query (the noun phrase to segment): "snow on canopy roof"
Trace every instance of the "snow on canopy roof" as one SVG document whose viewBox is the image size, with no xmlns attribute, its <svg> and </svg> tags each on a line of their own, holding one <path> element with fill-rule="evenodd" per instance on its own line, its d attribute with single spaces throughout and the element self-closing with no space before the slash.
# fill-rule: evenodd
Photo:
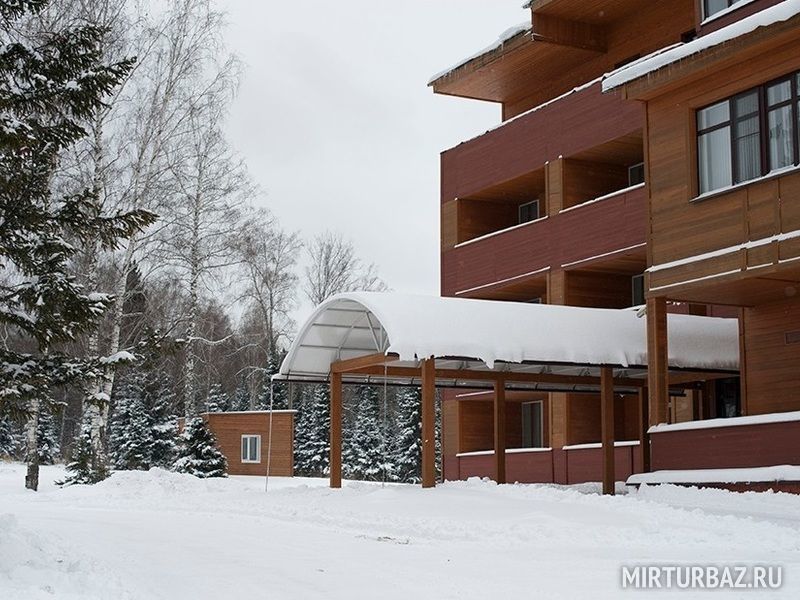
<svg viewBox="0 0 800 600">
<path fill-rule="evenodd" d="M 647 363 L 646 320 L 632 310 L 600 309 L 389 293 L 356 292 L 337 295 L 320 305 L 301 329 L 280 369 L 280 378 L 326 379 L 332 362 L 378 353 L 399 354 L 399 364 L 429 357 L 480 361 L 482 368 L 494 368 L 495 362 L 595 366 L 644 367 Z M 738 324 L 736 320 L 683 315 L 669 315 L 669 367 L 684 369 L 733 371 L 738 369 Z"/>
<path fill-rule="evenodd" d="M 603 90 L 608 91 L 645 76 L 661 68 L 693 55 L 750 33 L 761 27 L 765 27 L 788 20 L 800 13 L 800 0 L 784 0 L 784 1 L 711 33 L 684 44 L 679 45 L 669 50 L 629 64 L 607 75 L 603 83 Z"/>
</svg>

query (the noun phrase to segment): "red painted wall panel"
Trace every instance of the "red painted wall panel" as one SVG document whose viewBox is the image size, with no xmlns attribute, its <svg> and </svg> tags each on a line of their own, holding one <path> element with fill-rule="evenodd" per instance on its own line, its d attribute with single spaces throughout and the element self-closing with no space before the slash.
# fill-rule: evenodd
<svg viewBox="0 0 800 600">
<path fill-rule="evenodd" d="M 557 215 L 443 252 L 442 257 L 442 294 L 454 295 L 458 292 L 512 278 L 547 267 L 554 271 L 566 264 L 645 244 L 646 230 L 646 190 L 640 187 L 594 203 L 584 205 Z"/>
<path fill-rule="evenodd" d="M 603 94 L 599 83 L 565 97 L 552 104 L 508 122 L 496 129 L 444 152 L 441 157 L 441 194 L 442 202 L 474 194 L 493 185 L 507 181 L 542 168 L 546 162 L 555 160 L 561 156 L 569 157 L 644 128 L 644 110 L 640 103 L 623 100 L 618 92 Z"/>
<path fill-rule="evenodd" d="M 517 482 L 522 483 L 553 483 L 553 465 L 552 452 L 530 452 L 528 453 L 514 453 L 506 455 L 506 459 L 507 481 L 511 483 Z"/>
<path fill-rule="evenodd" d="M 669 470 L 735 468 L 745 468 L 789 464 L 800 465 L 800 422 L 787 422 L 706 429 L 655 433 L 651 435 L 651 458 L 652 470 Z"/>
</svg>

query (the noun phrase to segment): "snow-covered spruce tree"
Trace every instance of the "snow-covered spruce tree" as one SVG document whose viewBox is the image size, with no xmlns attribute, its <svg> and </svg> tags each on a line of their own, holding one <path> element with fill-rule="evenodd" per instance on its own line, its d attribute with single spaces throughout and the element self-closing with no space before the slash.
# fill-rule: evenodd
<svg viewBox="0 0 800 600">
<path fill-rule="evenodd" d="M 59 445 L 58 441 L 59 437 L 53 413 L 49 410 L 41 410 L 38 422 L 37 433 L 39 452 L 39 464 L 50 465 L 55 463 L 58 457 Z M 52 407 L 53 403 L 49 403 L 48 409 Z"/>
<path fill-rule="evenodd" d="M 146 401 L 151 421 L 151 436 L 152 440 L 151 453 L 151 467 L 171 468 L 175 460 L 178 444 L 178 429 L 175 408 L 176 398 L 167 376 L 159 372 L 151 372 L 148 376 L 146 387 Z"/>
<path fill-rule="evenodd" d="M 247 382 L 244 378 L 240 378 L 238 381 L 234 396 L 231 402 L 230 409 L 232 411 L 246 411 L 250 410 L 250 391 Z"/>
<path fill-rule="evenodd" d="M 90 484 L 98 483 L 95 477 L 95 473 L 92 469 L 91 423 L 85 418 L 81 424 L 80 432 L 73 442 L 72 456 L 71 460 L 67 465 L 68 477 L 64 480 L 56 483 L 59 485 Z"/>
<path fill-rule="evenodd" d="M 208 391 L 204 407 L 206 412 L 224 412 L 229 409 L 230 401 L 228 394 L 224 390 L 223 386 L 219 383 L 214 383 Z"/>
<path fill-rule="evenodd" d="M 17 424 L 7 415 L 0 415 L 0 460 L 7 459 L 17 459 L 19 456 L 19 452 L 22 445 L 22 437 Z"/>
<path fill-rule="evenodd" d="M 421 397 L 418 388 L 403 388 L 397 391 L 396 424 L 392 445 L 392 452 L 396 481 L 408 483 L 418 483 L 421 476 L 420 468 L 421 462 Z"/>
<path fill-rule="evenodd" d="M 268 409 L 270 405 L 270 393 L 272 393 L 272 405 L 274 410 L 285 410 L 289 408 L 289 395 L 288 384 L 280 381 L 271 382 L 271 377 L 279 372 L 281 365 L 286 354 L 285 350 L 274 348 L 269 357 L 264 385 L 264 391 L 262 405 L 264 409 Z M 270 392 L 270 384 L 273 388 Z"/>
<path fill-rule="evenodd" d="M 344 433 L 342 456 L 343 472 L 347 478 L 373 481 L 385 478 L 390 479 L 391 462 L 386 442 L 381 414 L 381 395 L 375 386 L 359 386 L 352 389 L 351 402 L 352 417 L 351 424 Z"/>
<path fill-rule="evenodd" d="M 134 370 L 117 388 L 114 397 L 114 410 L 111 422 L 110 445 L 114 468 L 120 470 L 147 470 L 152 466 L 153 444 L 153 428 L 151 418 L 145 407 L 143 374 Z"/>
<path fill-rule="evenodd" d="M 329 467 L 329 440 L 328 435 L 330 423 L 329 402 L 329 392 L 327 387 L 322 385 L 304 386 L 301 392 L 301 400 L 297 417 L 295 436 L 295 449 L 294 453 L 295 465 L 298 475 L 317 477 L 327 474 Z"/>
<path fill-rule="evenodd" d="M 51 187 L 63 152 L 86 135 L 85 125 L 103 101 L 134 64 L 129 60 L 104 65 L 97 47 L 103 31 L 90 25 L 55 31 L 39 31 L 28 17 L 45 7 L 46 0 L 0 0 L 0 215 L 0 258 L 6 275 L 0 287 L 0 324 L 14 331 L 34 352 L 4 347 L 0 352 L 0 401 L 26 421 L 26 488 L 38 489 L 39 458 L 37 432 L 40 412 L 52 402 L 51 390 L 58 385 L 95 379 L 101 370 L 97 362 L 69 356 L 62 345 L 93 329 L 112 298 L 82 288 L 69 273 L 69 263 L 85 240 L 98 240 L 98 247 L 111 247 L 153 222 L 155 216 L 142 210 L 106 217 L 97 213 L 90 188 L 57 195 Z M 100 478 L 105 476 L 104 456 L 95 456 L 91 464 Z"/>
<path fill-rule="evenodd" d="M 194 417 L 187 420 L 185 427 L 179 438 L 180 442 L 177 459 L 174 466 L 176 471 L 193 475 L 200 478 L 227 477 L 227 462 L 225 457 L 218 448 L 215 437 L 202 417 Z"/>
</svg>

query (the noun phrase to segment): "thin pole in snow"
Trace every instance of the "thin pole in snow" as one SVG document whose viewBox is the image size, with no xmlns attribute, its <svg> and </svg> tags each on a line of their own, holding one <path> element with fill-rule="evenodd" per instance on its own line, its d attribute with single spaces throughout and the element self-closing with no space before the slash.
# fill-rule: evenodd
<svg viewBox="0 0 800 600">
<path fill-rule="evenodd" d="M 270 405 L 269 414 L 268 437 L 267 460 L 267 465 L 265 483 L 265 492 L 268 492 L 271 462 L 272 435 L 273 433 L 273 417 L 274 395 L 274 381 L 272 375 L 270 378 Z"/>
</svg>

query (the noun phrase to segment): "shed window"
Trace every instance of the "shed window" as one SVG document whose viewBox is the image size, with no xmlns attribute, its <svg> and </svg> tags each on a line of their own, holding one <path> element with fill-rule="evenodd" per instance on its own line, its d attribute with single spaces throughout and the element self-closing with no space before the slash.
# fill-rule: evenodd
<svg viewBox="0 0 800 600">
<path fill-rule="evenodd" d="M 261 435 L 242 435 L 241 458 L 241 463 L 261 463 Z"/>
<path fill-rule="evenodd" d="M 772 171 L 796 165 L 800 162 L 800 153 L 798 149 L 798 128 L 800 124 L 800 74 L 792 75 L 748 91 L 697 111 L 698 184 L 701 194 L 758 178 Z"/>
</svg>

